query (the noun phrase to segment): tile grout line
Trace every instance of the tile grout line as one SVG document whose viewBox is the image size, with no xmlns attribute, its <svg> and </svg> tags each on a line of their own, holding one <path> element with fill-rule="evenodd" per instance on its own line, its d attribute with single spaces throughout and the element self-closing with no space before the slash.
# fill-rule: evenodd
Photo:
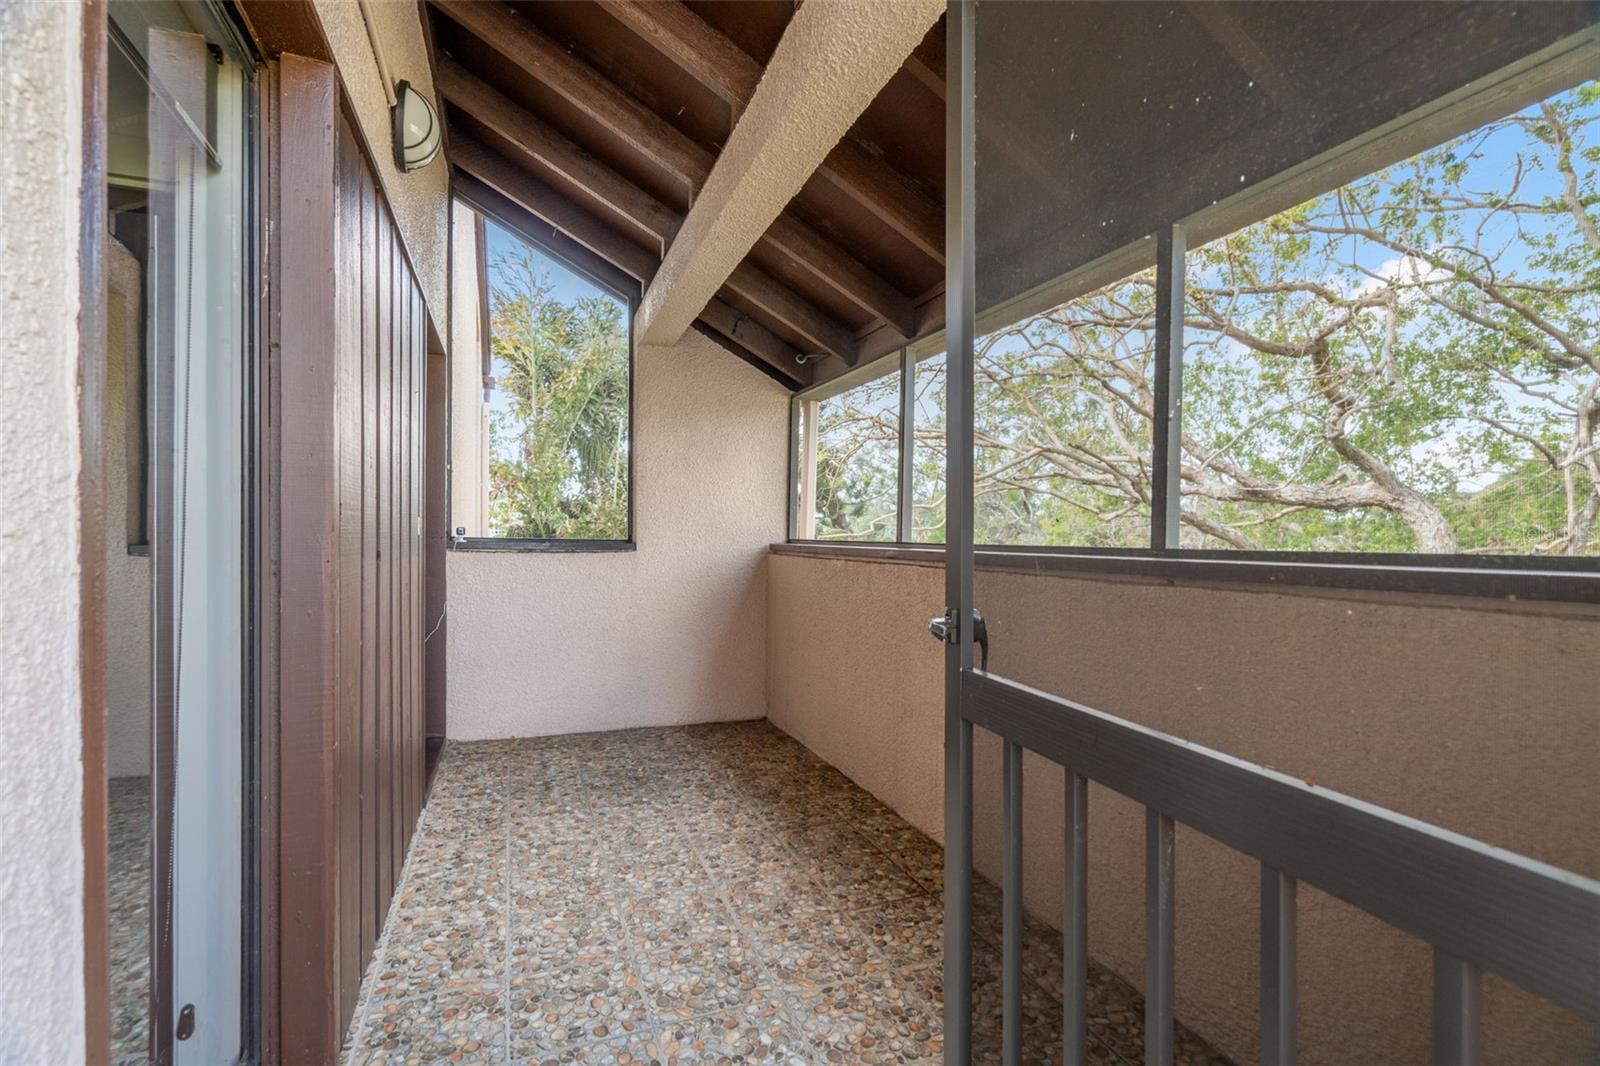
<svg viewBox="0 0 1600 1066">
<path fill-rule="evenodd" d="M 739 930 L 750 942 L 753 956 L 765 975 L 772 990 L 774 1004 L 802 1043 L 802 1052 L 809 1060 L 812 1049 L 810 1036 L 792 1008 L 791 997 L 782 992 L 783 985 L 776 978 L 776 972 L 768 961 L 769 945 L 765 943 L 765 938 L 758 936 L 753 927 L 734 903 L 724 880 L 716 876 L 704 861 L 697 838 L 691 837 L 690 847 L 696 861 L 715 888 L 719 899 L 727 909 Z M 736 785 L 736 774 L 728 769 L 725 775 Z"/>
<path fill-rule="evenodd" d="M 636 945 L 632 925 L 628 917 L 626 908 L 618 905 L 616 910 L 622 949 L 626 956 L 626 965 L 639 983 L 638 992 L 644 1007 L 644 1028 L 650 1036 L 659 1045 L 662 1041 L 662 1025 L 659 1019 L 655 998 L 649 991 L 644 969 L 640 964 L 640 950 Z M 595 823 L 601 821 L 601 812 L 590 789 L 587 770 L 581 765 L 577 770 Z M 605 848 L 617 859 L 610 837 L 602 832 L 597 834 L 606 841 Z"/>
<path fill-rule="evenodd" d="M 512 1003 L 511 999 L 512 935 L 514 888 L 514 867 L 512 851 L 511 805 L 512 777 L 512 754 L 507 752 L 500 801 L 500 818 L 505 858 L 502 945 L 502 1059 L 508 1063 L 511 1059 L 511 1039 Z"/>
</svg>

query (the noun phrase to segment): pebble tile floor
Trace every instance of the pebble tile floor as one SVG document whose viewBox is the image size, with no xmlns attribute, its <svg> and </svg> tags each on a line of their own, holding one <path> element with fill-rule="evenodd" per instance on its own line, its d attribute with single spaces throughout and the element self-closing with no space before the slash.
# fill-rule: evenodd
<svg viewBox="0 0 1600 1066">
<path fill-rule="evenodd" d="M 121 777 L 109 781 L 108 835 L 109 839 L 108 896 L 110 924 L 110 962 L 112 989 L 112 1061 L 120 1066 L 148 1062 L 150 835 L 150 794 L 148 777 Z"/>
<path fill-rule="evenodd" d="M 931 1064 L 941 1062 L 941 848 L 774 726 L 755 722 L 447 745 L 346 1040 L 345 1063 L 718 1064 Z M 1026 1063 L 1060 1060 L 1060 943 L 1055 931 L 1034 924 L 1027 935 Z M 1141 1000 L 1126 982 L 1092 965 L 1091 1060 L 1109 1066 L 1136 1066 L 1142 1057 Z M 981 881 L 975 889 L 975 1061 L 998 1063 L 1000 892 Z M 1180 1062 L 1192 1066 L 1226 1062 L 1180 1027 Z"/>
</svg>

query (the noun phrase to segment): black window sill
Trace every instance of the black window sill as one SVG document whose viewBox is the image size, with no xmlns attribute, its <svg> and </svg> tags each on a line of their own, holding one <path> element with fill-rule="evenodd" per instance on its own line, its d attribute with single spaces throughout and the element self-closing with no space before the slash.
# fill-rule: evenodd
<svg viewBox="0 0 1600 1066">
<path fill-rule="evenodd" d="M 1415 593 L 1525 601 L 1600 604 L 1600 559 L 1449 556 L 1435 559 L 1413 555 L 1367 555 L 1348 553 L 1292 554 L 1197 551 L 1157 552 L 1152 550 L 980 547 L 974 552 L 977 569 L 994 571 L 1136 577 L 1186 584 L 1236 583 L 1287 587 Z M 945 554 L 944 546 L 851 544 L 834 542 L 792 541 L 770 545 L 773 554 L 942 565 Z"/>
<path fill-rule="evenodd" d="M 631 552 L 636 550 L 636 542 L 629 540 L 552 540 L 497 538 L 473 538 L 452 539 L 447 546 L 453 551 L 549 554 Z"/>
</svg>

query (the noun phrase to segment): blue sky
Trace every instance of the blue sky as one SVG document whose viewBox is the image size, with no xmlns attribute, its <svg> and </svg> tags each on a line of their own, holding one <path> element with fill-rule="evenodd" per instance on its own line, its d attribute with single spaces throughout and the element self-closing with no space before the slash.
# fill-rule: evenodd
<svg viewBox="0 0 1600 1066">
<path fill-rule="evenodd" d="M 560 262 L 485 215 L 485 256 L 489 291 L 506 282 L 500 265 L 508 258 L 519 258 L 525 250 L 531 255 L 544 282 L 550 286 L 550 296 L 569 306 L 579 300 L 599 297 L 611 300 L 623 311 L 623 322 L 628 323 L 626 303 L 564 266 Z M 498 389 L 490 394 L 489 406 L 492 412 L 503 412 L 509 408 L 508 394 Z M 491 361 L 491 373 L 498 378 L 505 370 L 498 358 Z M 502 443 L 491 440 L 491 446 L 497 448 Z"/>
</svg>

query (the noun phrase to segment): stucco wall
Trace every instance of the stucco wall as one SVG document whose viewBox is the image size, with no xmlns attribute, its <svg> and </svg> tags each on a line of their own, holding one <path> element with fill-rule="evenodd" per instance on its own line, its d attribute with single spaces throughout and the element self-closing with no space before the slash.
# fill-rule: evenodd
<svg viewBox="0 0 1600 1066">
<path fill-rule="evenodd" d="M 388 101 L 357 0 L 313 0 L 359 125 L 372 152 L 374 164 L 433 318 L 442 335 L 447 328 L 448 288 L 448 169 L 442 154 L 432 164 L 405 175 L 394 165 Z M 441 111 L 443 107 L 434 89 L 420 17 L 420 5 L 404 0 L 372 0 L 369 7 L 392 81 L 409 80 Z"/>
<path fill-rule="evenodd" d="M 113 239 L 107 244 L 107 345 L 103 468 L 106 489 L 105 594 L 107 773 L 112 777 L 147 775 L 150 770 L 152 715 L 151 660 L 151 557 L 129 552 L 128 494 L 130 490 L 128 440 L 130 411 L 137 411 L 135 395 L 130 396 L 129 374 L 139 372 L 136 358 L 142 326 L 140 268 L 136 259 Z"/>
<path fill-rule="evenodd" d="M 460 202 L 453 204 L 451 296 L 456 313 L 452 317 L 449 342 L 450 413 L 449 478 L 451 531 L 462 529 L 466 537 L 479 537 L 487 534 L 488 409 L 484 401 L 484 343 L 475 212 Z"/>
<path fill-rule="evenodd" d="M 989 621 L 996 672 L 1584 874 L 1600 876 L 1600 774 L 1600 699 L 1594 686 L 1600 612 L 1372 595 L 1311 595 L 1240 588 L 1199 588 L 982 572 L 976 599 Z M 936 838 L 942 835 L 942 653 L 924 627 L 943 608 L 943 573 L 938 567 L 774 556 L 769 559 L 769 716 L 778 724 Z M 1427 949 L 1324 895 L 1303 888 L 1300 909 L 1302 1063 L 1427 1062 L 1430 959 Z M 1255 1058 L 1257 867 L 1205 838 L 1180 828 L 1177 844 L 1177 987 L 1179 1016 L 1243 1061 Z M 1090 952 L 1136 984 L 1142 984 L 1143 815 L 1135 805 L 1096 788 L 1090 794 Z M 1600 1054 L 1596 1032 L 1492 978 L 1486 984 L 1486 1062 L 1587 1063 Z M 1031 914 L 1058 926 L 1061 858 L 1061 770 L 1032 756 L 1025 765 L 1025 896 Z M 979 731 L 975 817 L 977 866 L 993 880 L 999 878 L 1000 743 Z"/>
<path fill-rule="evenodd" d="M 76 405 L 78 190 L 81 172 L 81 9 L 76 3 L 0 3 L 0 69 L 0 160 L 0 321 L 6 328 L 6 353 L 0 360 L 0 612 L 0 861 L 0 957 L 11 962 L 0 969 L 0 1062 L 72 1063 L 84 1060 L 81 800 L 83 783 L 78 671 L 78 421 Z"/>
<path fill-rule="evenodd" d="M 787 393 L 773 381 L 693 331 L 674 347 L 640 347 L 636 354 L 635 482 L 635 552 L 546 554 L 451 551 L 448 560 L 449 660 L 448 733 L 452 738 L 479 739 L 762 717 L 765 712 L 766 544 L 783 523 L 787 474 Z"/>
</svg>

